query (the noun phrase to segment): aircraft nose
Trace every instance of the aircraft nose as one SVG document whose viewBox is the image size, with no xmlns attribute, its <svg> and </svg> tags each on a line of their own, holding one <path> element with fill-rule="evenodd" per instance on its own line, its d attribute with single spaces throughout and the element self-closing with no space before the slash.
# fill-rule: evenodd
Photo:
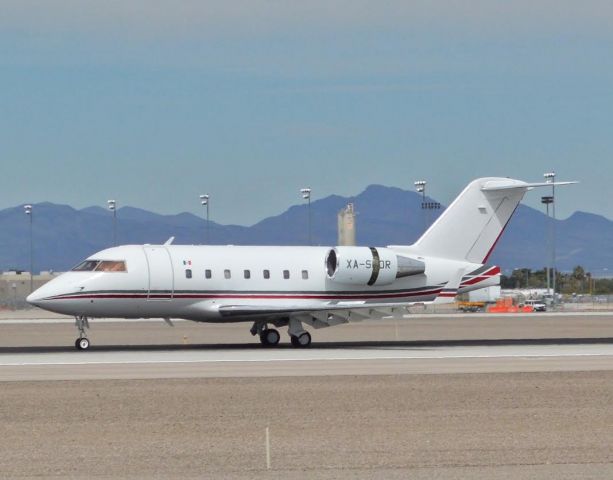
<svg viewBox="0 0 613 480">
<path fill-rule="evenodd" d="M 49 305 L 52 297 L 61 293 L 62 293 L 61 288 L 62 284 L 57 281 L 59 279 L 53 279 L 47 283 L 37 289 L 28 296 L 27 296 L 26 300 L 29 304 L 40 307 L 44 308 Z"/>
<path fill-rule="evenodd" d="M 27 303 L 28 303 L 35 306 L 39 306 L 41 301 L 43 297 L 38 293 L 38 290 L 36 290 L 30 294 L 26 299 Z"/>
<path fill-rule="evenodd" d="M 56 301 L 56 297 L 67 292 L 66 282 L 58 277 L 58 278 L 53 279 L 30 294 L 26 299 L 29 304 L 46 310 L 61 313 L 65 313 L 64 311 L 67 307 L 71 307 L 69 303 L 63 303 Z"/>
</svg>

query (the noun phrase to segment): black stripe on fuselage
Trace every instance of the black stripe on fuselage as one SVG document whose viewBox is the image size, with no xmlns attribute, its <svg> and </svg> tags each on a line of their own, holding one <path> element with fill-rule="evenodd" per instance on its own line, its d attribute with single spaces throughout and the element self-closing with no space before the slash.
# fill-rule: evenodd
<svg viewBox="0 0 613 480">
<path fill-rule="evenodd" d="M 374 298 L 386 296 L 400 297 L 405 296 L 415 296 L 420 294 L 429 295 L 440 292 L 441 286 L 429 286 L 417 288 L 390 290 L 366 291 L 257 291 L 251 290 L 247 291 L 233 290 L 154 290 L 150 291 L 144 290 L 113 290 L 81 291 L 48 297 L 47 300 L 67 298 L 76 299 L 74 298 L 100 297 L 119 298 L 123 297 L 130 298 L 165 297 L 172 296 L 176 298 L 221 297 L 219 296 L 237 297 L 241 296 L 257 298 L 302 298 L 306 299 L 313 298 L 333 299 L 337 297 L 354 298 Z"/>
</svg>

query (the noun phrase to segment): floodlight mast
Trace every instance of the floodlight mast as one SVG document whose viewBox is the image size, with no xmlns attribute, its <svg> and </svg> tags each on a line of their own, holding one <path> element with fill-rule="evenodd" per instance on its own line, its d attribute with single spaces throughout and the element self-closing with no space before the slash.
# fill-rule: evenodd
<svg viewBox="0 0 613 480">
<path fill-rule="evenodd" d="M 426 202 L 426 188 L 427 182 L 424 180 L 420 180 L 415 182 L 414 183 L 417 192 L 422 194 L 421 208 L 423 212 L 424 226 L 424 232 L 428 229 L 429 225 L 429 217 L 428 210 L 437 210 L 441 207 L 439 202 Z"/>
<path fill-rule="evenodd" d="M 551 229 L 551 222 L 550 218 L 549 205 L 553 203 L 553 196 L 542 196 L 540 202 L 546 206 L 547 226 L 547 231 L 549 232 L 547 236 L 547 249 L 551 248 L 551 237 L 550 233 Z M 549 255 L 546 265 L 546 280 L 547 292 L 548 296 L 551 295 L 550 270 L 550 261 L 551 259 Z"/>
<path fill-rule="evenodd" d="M 30 293 L 34 292 L 33 291 L 33 206 L 30 204 L 26 204 L 24 207 L 24 212 L 29 218 L 29 226 L 30 248 Z"/>
<path fill-rule="evenodd" d="M 113 216 L 113 245 L 117 247 L 117 235 L 116 216 L 117 204 L 116 200 L 112 199 L 111 199 L 107 201 L 108 209 L 112 212 Z"/>
<path fill-rule="evenodd" d="M 202 207 L 203 205 L 206 209 L 206 213 L 205 234 L 205 243 L 208 244 L 209 242 L 209 228 L 210 224 L 209 219 L 209 211 L 210 195 L 208 194 L 203 194 L 199 196 Z"/>
<path fill-rule="evenodd" d="M 425 194 L 427 182 L 424 180 L 414 181 L 414 185 L 418 193 L 421 193 L 422 197 L 421 206 L 423 217 L 424 229 L 423 227 L 424 233 L 428 225 L 427 212 L 425 208 Z"/>
<path fill-rule="evenodd" d="M 312 225 L 311 212 L 311 193 L 312 191 L 310 187 L 306 187 L 299 190 L 301 194 L 303 199 L 307 200 L 308 204 L 308 244 L 312 246 L 312 233 L 311 229 Z"/>
<path fill-rule="evenodd" d="M 555 306 L 556 300 L 556 278 L 557 274 L 556 263 L 556 224 L 555 201 L 555 180 L 556 174 L 554 170 L 550 172 L 547 172 L 543 175 L 547 183 L 551 183 L 552 190 L 551 199 L 552 212 L 550 229 L 551 241 L 551 249 L 550 256 L 552 280 L 552 290 L 553 294 L 552 298 Z"/>
</svg>

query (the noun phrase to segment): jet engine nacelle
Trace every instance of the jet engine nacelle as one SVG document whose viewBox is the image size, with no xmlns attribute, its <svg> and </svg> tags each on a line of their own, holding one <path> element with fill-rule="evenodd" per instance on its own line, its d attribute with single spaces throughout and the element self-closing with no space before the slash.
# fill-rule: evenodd
<svg viewBox="0 0 613 480">
<path fill-rule="evenodd" d="M 426 265 L 421 261 L 399 256 L 392 250 L 385 248 L 363 247 L 345 247 L 341 246 L 331 249 L 328 253 L 326 259 L 327 274 L 329 279 L 338 283 L 354 285 L 387 285 L 392 283 L 398 278 L 406 276 L 424 273 Z"/>
</svg>

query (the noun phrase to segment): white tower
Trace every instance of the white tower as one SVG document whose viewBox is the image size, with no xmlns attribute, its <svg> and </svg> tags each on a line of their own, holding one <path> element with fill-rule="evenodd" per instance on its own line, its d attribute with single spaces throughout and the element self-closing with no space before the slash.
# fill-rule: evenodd
<svg viewBox="0 0 613 480">
<path fill-rule="evenodd" d="M 356 246 L 356 231 L 354 207 L 353 203 L 349 203 L 346 207 L 340 210 L 338 214 L 338 246 Z"/>
</svg>

